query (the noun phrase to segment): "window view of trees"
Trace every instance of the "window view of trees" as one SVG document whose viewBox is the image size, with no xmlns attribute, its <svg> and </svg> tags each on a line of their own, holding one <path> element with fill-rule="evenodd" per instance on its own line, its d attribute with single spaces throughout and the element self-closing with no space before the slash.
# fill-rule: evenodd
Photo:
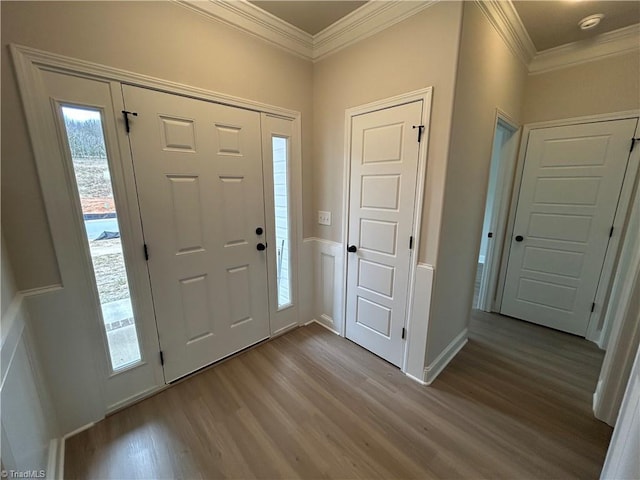
<svg viewBox="0 0 640 480">
<path fill-rule="evenodd" d="M 106 158 L 106 150 L 103 138 L 103 134 L 100 121 L 93 119 L 89 119 L 81 121 L 70 119 L 66 122 L 68 141 L 69 139 L 70 148 L 74 155 L 78 157 L 102 157 Z"/>
</svg>

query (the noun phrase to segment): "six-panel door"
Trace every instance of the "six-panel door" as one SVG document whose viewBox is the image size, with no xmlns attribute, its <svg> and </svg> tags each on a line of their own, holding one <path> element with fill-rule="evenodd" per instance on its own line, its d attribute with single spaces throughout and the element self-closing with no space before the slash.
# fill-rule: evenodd
<svg viewBox="0 0 640 480">
<path fill-rule="evenodd" d="M 130 86 L 123 87 L 126 108 L 137 113 L 131 120 L 130 138 L 145 238 L 149 256 L 148 262 L 160 341 L 165 363 L 165 379 L 169 382 L 269 337 L 269 316 L 265 251 L 256 249 L 259 243 L 266 244 L 264 236 L 256 233 L 258 227 L 264 228 L 264 213 L 260 113 Z"/>
</svg>

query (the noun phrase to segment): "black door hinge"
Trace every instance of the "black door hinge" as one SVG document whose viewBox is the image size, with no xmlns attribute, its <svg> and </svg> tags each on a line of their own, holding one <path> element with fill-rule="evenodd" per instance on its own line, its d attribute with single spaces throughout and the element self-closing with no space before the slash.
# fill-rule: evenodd
<svg viewBox="0 0 640 480">
<path fill-rule="evenodd" d="M 629 153 L 631 153 L 634 149 L 635 145 L 640 139 L 640 138 L 632 138 L 631 141 L 631 145 Z"/>
<path fill-rule="evenodd" d="M 413 236 L 410 236 L 409 243 L 409 249 L 411 250 L 413 247 Z"/>
<path fill-rule="evenodd" d="M 147 244 L 145 242 L 144 247 L 144 252 L 145 260 L 147 261 L 149 260 L 149 256 Z"/>
<path fill-rule="evenodd" d="M 164 358 L 163 351 L 161 351 L 159 352 L 160 356 L 160 361 L 162 366 L 164 366 Z"/>
<path fill-rule="evenodd" d="M 614 230 L 614 226 L 612 225 L 609 232 L 609 237 L 612 237 Z"/>
<path fill-rule="evenodd" d="M 406 330 L 403 326 L 402 331 L 402 339 L 405 339 L 406 335 Z"/>
<path fill-rule="evenodd" d="M 418 128 L 418 143 L 422 142 L 421 141 L 422 135 L 424 131 L 424 125 L 414 125 L 413 128 L 414 129 Z"/>
<path fill-rule="evenodd" d="M 589 311 L 594 312 L 595 308 L 595 302 L 593 302 L 591 308 L 591 310 Z"/>
<path fill-rule="evenodd" d="M 122 113 L 124 117 L 125 127 L 126 133 L 129 133 L 130 131 L 129 115 L 136 116 L 138 116 L 138 113 L 124 110 L 123 109 Z"/>
</svg>

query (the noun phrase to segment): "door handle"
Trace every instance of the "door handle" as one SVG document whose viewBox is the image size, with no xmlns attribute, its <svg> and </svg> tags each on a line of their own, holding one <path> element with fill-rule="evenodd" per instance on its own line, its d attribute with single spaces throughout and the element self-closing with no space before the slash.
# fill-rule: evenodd
<svg viewBox="0 0 640 480">
<path fill-rule="evenodd" d="M 522 242 L 524 238 L 522 235 L 518 235 L 515 237 L 515 241 L 518 242 Z"/>
<path fill-rule="evenodd" d="M 264 251 L 267 247 L 266 242 L 265 244 L 261 243 L 258 243 L 256 246 L 257 250 L 260 251 Z"/>
<path fill-rule="evenodd" d="M 347 250 L 349 253 L 353 253 L 357 252 L 357 247 L 355 245 L 352 245 L 348 246 Z"/>
</svg>

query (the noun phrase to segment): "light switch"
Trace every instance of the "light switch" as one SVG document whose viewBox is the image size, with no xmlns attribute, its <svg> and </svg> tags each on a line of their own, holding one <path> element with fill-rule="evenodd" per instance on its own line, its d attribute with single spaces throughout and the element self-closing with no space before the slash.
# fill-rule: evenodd
<svg viewBox="0 0 640 480">
<path fill-rule="evenodd" d="M 318 224 L 330 226 L 331 224 L 331 212 L 325 211 L 318 211 Z"/>
</svg>

